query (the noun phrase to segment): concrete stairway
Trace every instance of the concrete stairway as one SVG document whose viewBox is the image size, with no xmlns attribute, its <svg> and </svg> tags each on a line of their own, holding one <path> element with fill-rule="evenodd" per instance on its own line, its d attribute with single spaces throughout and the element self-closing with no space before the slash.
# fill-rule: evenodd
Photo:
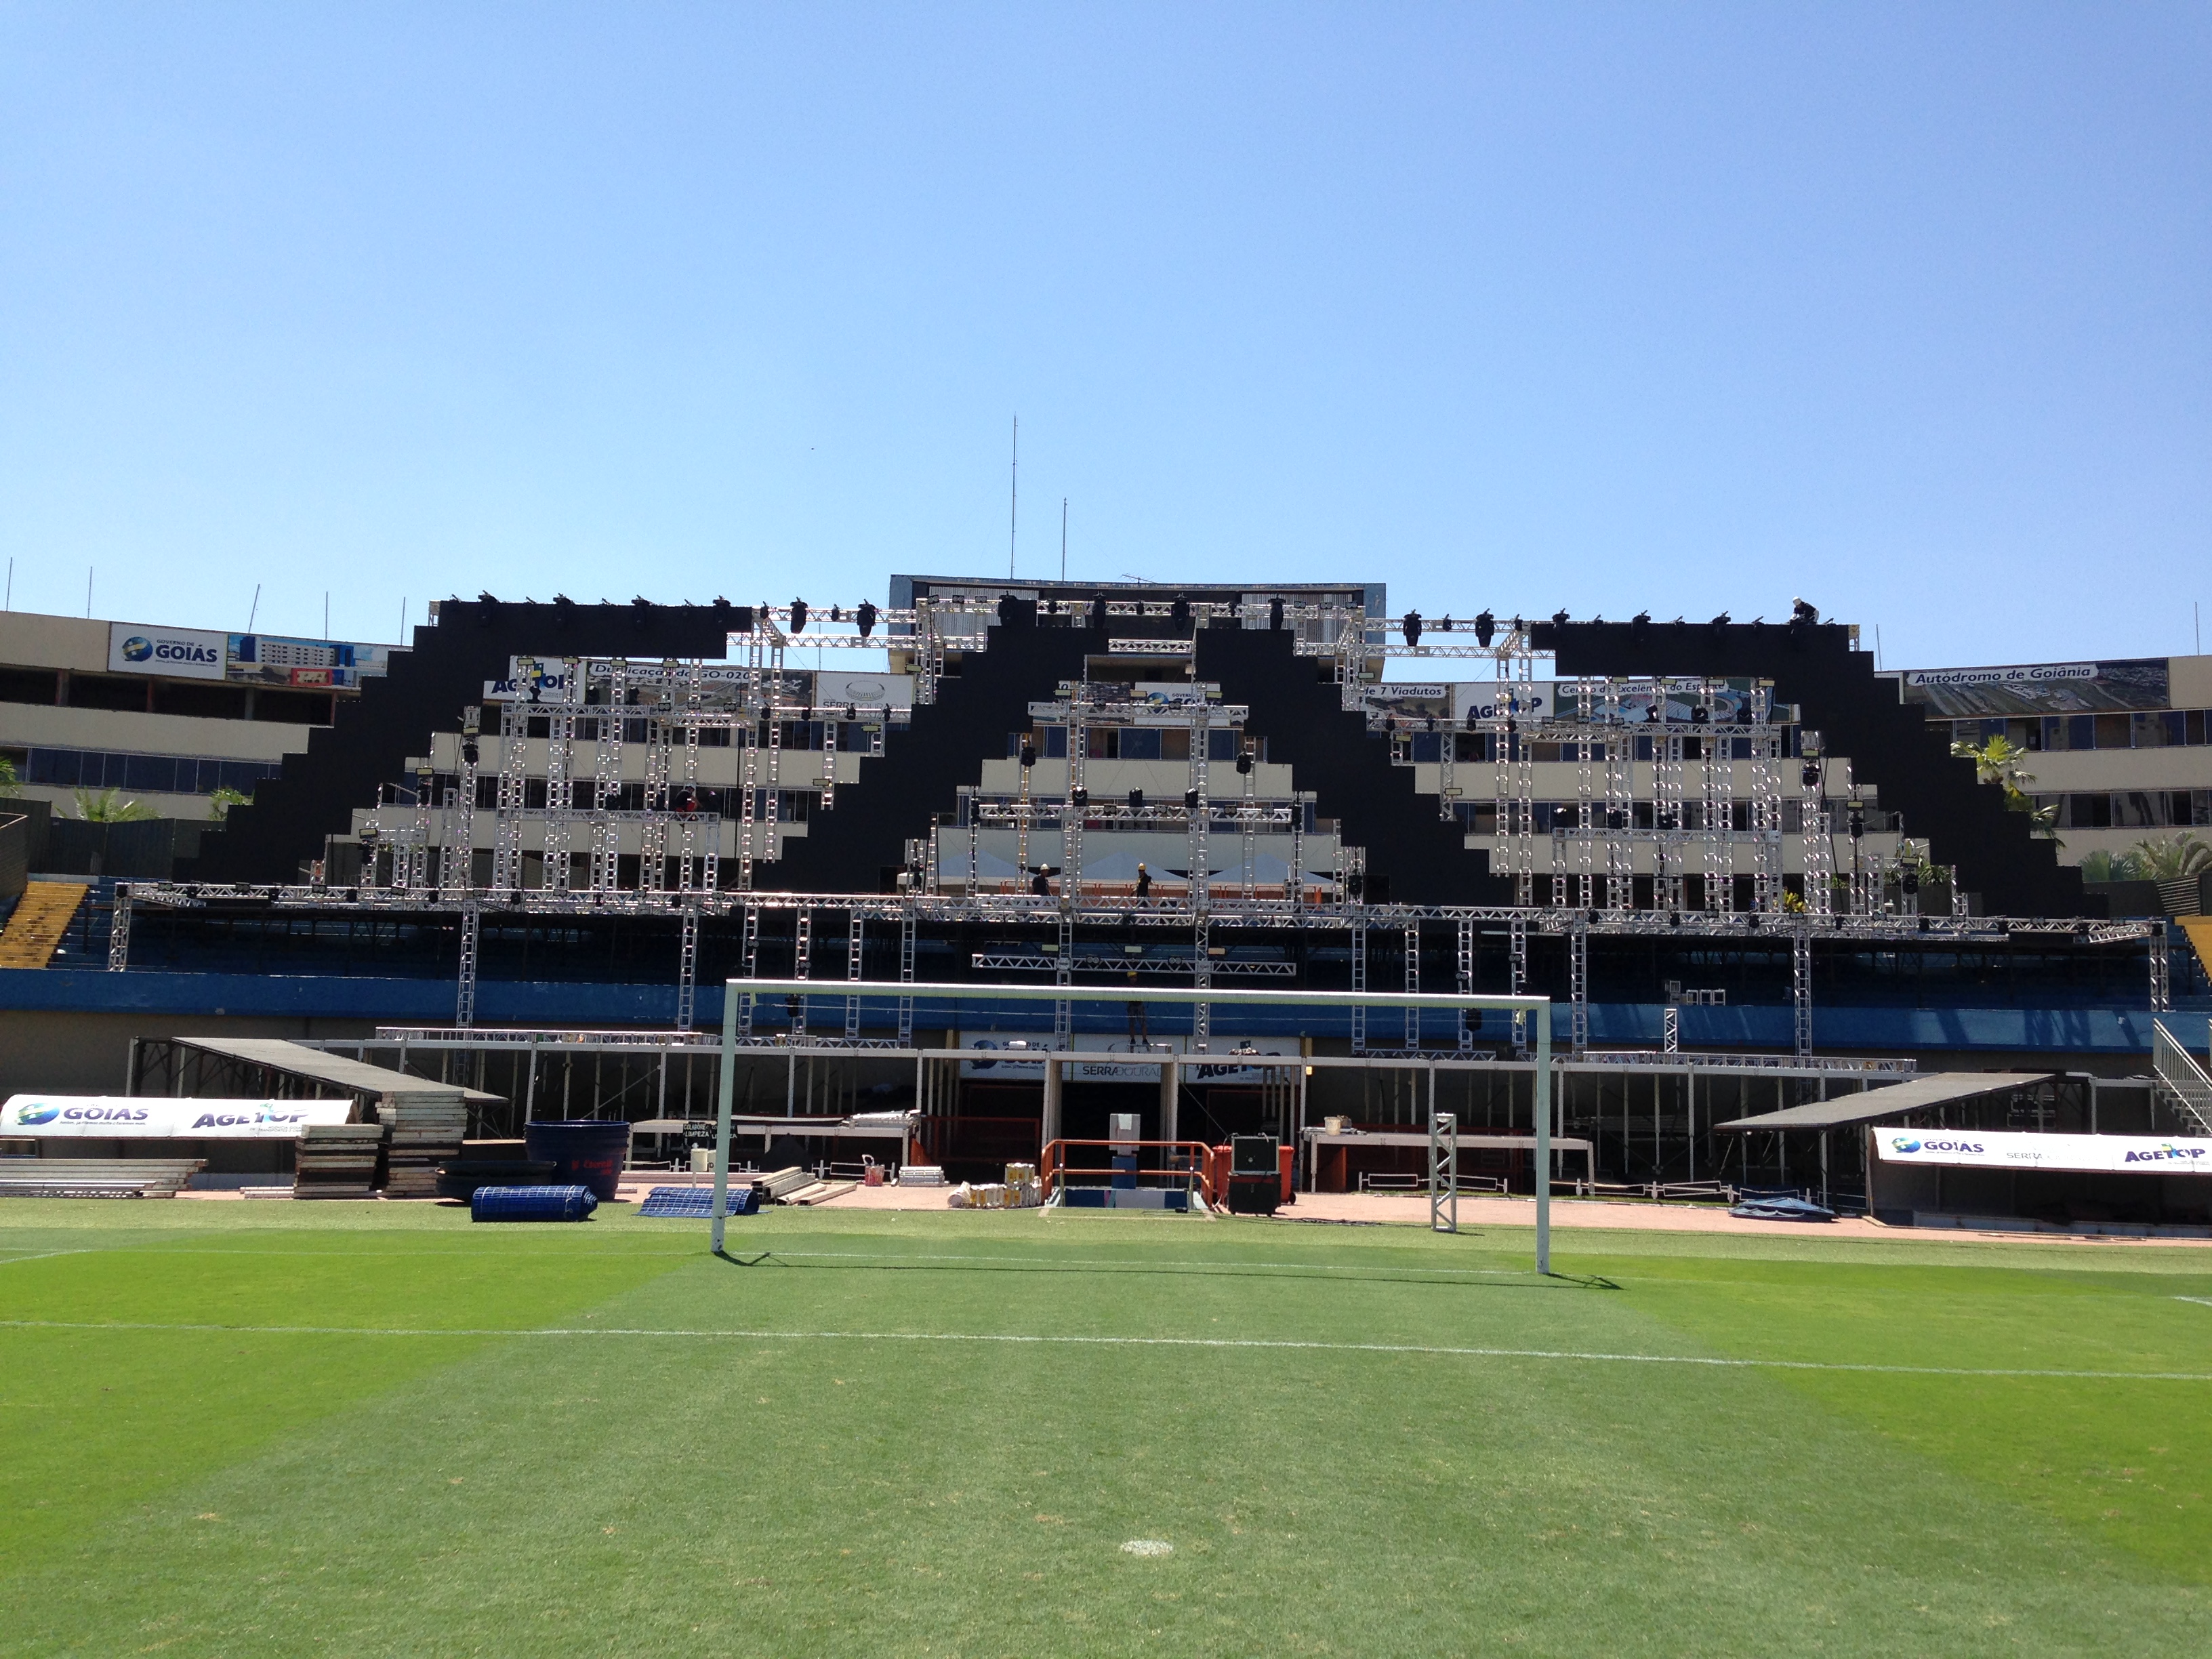
<svg viewBox="0 0 2212 1659">
<path fill-rule="evenodd" d="M 0 931 L 0 968 L 41 969 L 49 965 L 88 888 L 86 884 L 36 881 L 28 883 L 3 931 Z"/>
</svg>

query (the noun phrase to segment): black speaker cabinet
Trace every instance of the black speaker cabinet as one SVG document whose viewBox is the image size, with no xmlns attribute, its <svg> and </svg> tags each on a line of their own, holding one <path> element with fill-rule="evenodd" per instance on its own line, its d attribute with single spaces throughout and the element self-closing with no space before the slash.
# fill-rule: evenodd
<svg viewBox="0 0 2212 1659">
<path fill-rule="evenodd" d="M 1274 1137 L 1261 1135 L 1234 1135 L 1231 1139 L 1231 1176 L 1268 1176 L 1279 1179 L 1278 1143 Z"/>
<path fill-rule="evenodd" d="M 1281 1179 L 1279 1172 L 1272 1172 L 1264 1176 L 1231 1174 L 1228 1183 L 1227 1206 L 1232 1213 L 1253 1215 L 1273 1215 L 1280 1204 Z"/>
</svg>

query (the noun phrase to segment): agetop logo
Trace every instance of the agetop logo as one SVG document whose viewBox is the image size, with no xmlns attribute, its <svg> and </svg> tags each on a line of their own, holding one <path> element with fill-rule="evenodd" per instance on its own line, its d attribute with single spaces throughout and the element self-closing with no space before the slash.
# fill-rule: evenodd
<svg viewBox="0 0 2212 1659">
<path fill-rule="evenodd" d="M 248 1112 L 225 1112 L 203 1113 L 193 1121 L 191 1128 L 195 1129 L 228 1127 L 269 1124 L 282 1125 L 299 1124 L 305 1121 L 306 1114 L 296 1110 L 289 1112 L 264 1108 Z"/>
<path fill-rule="evenodd" d="M 39 1126 L 55 1121 L 58 1117 L 60 1109 L 52 1105 L 31 1105 L 17 1109 L 15 1114 L 15 1121 L 17 1126 L 25 1127 Z"/>
<path fill-rule="evenodd" d="M 2130 1164 L 2179 1162 L 2196 1164 L 2200 1168 L 2212 1167 L 2204 1164 L 2207 1149 L 2200 1146 L 2182 1146 L 2169 1143 L 2162 1143 L 2155 1148 L 2139 1151 L 2129 1150 L 2123 1154 L 2123 1162 Z"/>
<path fill-rule="evenodd" d="M 1923 1139 L 1903 1136 L 1893 1136 L 1890 1143 L 1893 1152 L 1903 1157 L 1923 1152 L 1967 1154 L 1980 1154 L 1985 1150 L 1984 1142 L 1941 1138 Z"/>
</svg>

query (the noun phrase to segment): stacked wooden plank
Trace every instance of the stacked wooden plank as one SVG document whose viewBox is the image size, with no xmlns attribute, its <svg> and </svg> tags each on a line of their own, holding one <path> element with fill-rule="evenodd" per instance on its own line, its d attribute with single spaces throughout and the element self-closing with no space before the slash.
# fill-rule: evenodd
<svg viewBox="0 0 2212 1659">
<path fill-rule="evenodd" d="M 377 1115 L 387 1133 L 384 1193 L 389 1198 L 435 1198 L 440 1166 L 459 1160 L 467 1127 L 466 1106 L 460 1092 L 387 1097 L 378 1103 Z"/>
<path fill-rule="evenodd" d="M 0 1196 L 64 1197 L 173 1198 L 207 1163 L 204 1159 L 145 1159 L 46 1158 L 0 1158 Z"/>
<path fill-rule="evenodd" d="M 307 1126 L 298 1143 L 293 1195 L 298 1199 L 367 1199 L 374 1196 L 386 1127 L 380 1124 L 347 1124 L 333 1126 Z"/>
</svg>

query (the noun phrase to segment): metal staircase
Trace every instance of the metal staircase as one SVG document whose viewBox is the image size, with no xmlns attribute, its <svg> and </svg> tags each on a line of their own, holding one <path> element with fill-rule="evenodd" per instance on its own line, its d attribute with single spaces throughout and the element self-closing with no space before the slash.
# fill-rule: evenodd
<svg viewBox="0 0 2212 1659">
<path fill-rule="evenodd" d="M 2197 1132 L 2212 1136 L 2212 1078 L 2161 1021 L 2154 1019 L 2154 1068 L 2159 1082 L 2159 1091 L 2174 1103 L 2186 1122 L 2193 1122 Z"/>
</svg>

